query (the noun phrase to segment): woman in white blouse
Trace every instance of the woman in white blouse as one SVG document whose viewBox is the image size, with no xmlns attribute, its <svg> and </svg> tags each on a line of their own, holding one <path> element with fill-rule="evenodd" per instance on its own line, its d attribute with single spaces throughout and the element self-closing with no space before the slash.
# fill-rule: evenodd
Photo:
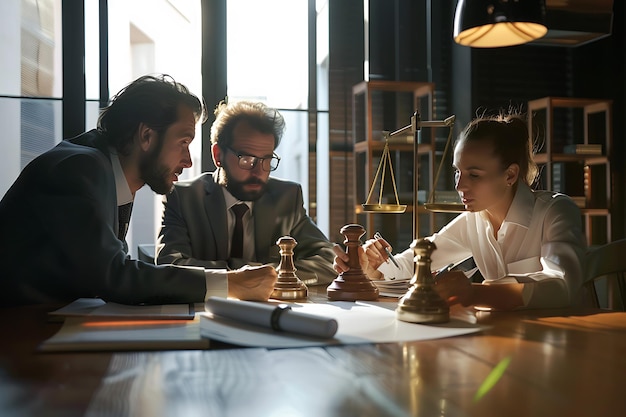
<svg viewBox="0 0 626 417">
<path fill-rule="evenodd" d="M 582 259 L 586 248 L 581 226 L 581 214 L 575 203 L 566 195 L 545 191 L 532 191 L 530 187 L 537 175 L 537 167 L 532 158 L 532 144 L 525 121 L 518 115 L 500 115 L 490 117 L 480 117 L 469 123 L 460 135 L 454 149 L 455 185 L 466 210 L 430 238 L 438 248 L 432 254 L 432 269 L 436 270 L 450 264 L 458 264 L 472 256 L 485 281 L 472 284 L 463 272 L 454 271 L 443 274 L 436 280 L 435 289 L 451 304 L 458 303 L 499 310 L 509 310 L 521 308 L 556 308 L 579 304 L 582 279 Z M 363 269 L 371 279 L 397 279 L 412 277 L 414 269 L 413 250 L 409 249 L 394 256 L 401 268 L 396 268 L 388 259 L 383 247 L 391 248 L 386 241 L 372 239 L 363 244 L 364 255 L 360 257 Z M 337 247 L 334 268 L 339 272 L 347 270 L 347 255 Z"/>
</svg>

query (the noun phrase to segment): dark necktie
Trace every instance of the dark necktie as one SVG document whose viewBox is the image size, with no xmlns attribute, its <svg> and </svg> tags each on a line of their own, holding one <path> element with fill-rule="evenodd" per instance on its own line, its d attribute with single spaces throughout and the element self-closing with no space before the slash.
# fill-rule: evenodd
<svg viewBox="0 0 626 417">
<path fill-rule="evenodd" d="M 118 207 L 118 223 L 119 227 L 118 232 L 118 238 L 123 241 L 125 240 L 125 237 L 128 230 L 131 214 L 132 210 L 133 202 L 131 202 Z"/>
<path fill-rule="evenodd" d="M 248 208 L 247 204 L 240 203 L 231 207 L 231 209 L 235 215 L 235 224 L 232 237 L 231 244 L 230 258 L 243 258 L 243 224 L 242 219 Z"/>
</svg>

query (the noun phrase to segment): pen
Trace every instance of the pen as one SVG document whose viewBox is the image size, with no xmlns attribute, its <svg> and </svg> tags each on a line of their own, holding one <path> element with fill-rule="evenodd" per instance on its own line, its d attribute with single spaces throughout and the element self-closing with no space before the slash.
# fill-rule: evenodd
<svg viewBox="0 0 626 417">
<path fill-rule="evenodd" d="M 388 259 L 392 261 L 395 266 L 399 269 L 401 268 L 387 247 L 383 247 L 384 250 L 388 257 Z M 378 240 L 381 239 L 383 239 L 382 235 L 378 232 L 377 231 L 374 235 L 374 238 Z"/>
<path fill-rule="evenodd" d="M 454 264 L 455 263 L 451 263 L 436 271 L 433 278 L 436 279 L 442 275 L 443 274 L 450 271 L 453 268 Z"/>
</svg>

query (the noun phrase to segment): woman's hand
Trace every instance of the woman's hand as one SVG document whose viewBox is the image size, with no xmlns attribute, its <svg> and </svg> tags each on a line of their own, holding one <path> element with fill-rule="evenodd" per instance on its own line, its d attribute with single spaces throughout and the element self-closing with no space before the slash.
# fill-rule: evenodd
<svg viewBox="0 0 626 417">
<path fill-rule="evenodd" d="M 386 247 L 391 253 L 392 247 L 387 241 L 382 238 L 378 239 L 371 239 L 367 240 L 363 246 L 369 265 L 373 270 L 377 270 L 388 258 L 388 256 L 384 249 Z"/>
</svg>

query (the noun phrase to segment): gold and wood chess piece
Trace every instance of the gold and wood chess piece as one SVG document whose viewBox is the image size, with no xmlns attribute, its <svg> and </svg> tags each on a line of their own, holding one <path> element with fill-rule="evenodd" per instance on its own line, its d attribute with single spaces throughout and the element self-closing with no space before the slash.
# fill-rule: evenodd
<svg viewBox="0 0 626 417">
<path fill-rule="evenodd" d="M 361 225 L 355 224 L 347 224 L 340 231 L 345 237 L 346 252 L 349 257 L 348 265 L 350 270 L 341 273 L 327 288 L 327 296 L 332 301 L 378 300 L 379 290 L 364 273 L 360 265 L 359 259 L 358 248 L 360 245 L 360 237 L 365 234 L 365 230 Z"/>
<path fill-rule="evenodd" d="M 449 307 L 445 300 L 438 294 L 434 288 L 434 281 L 431 272 L 431 257 L 432 251 L 436 249 L 436 245 L 429 240 L 423 238 L 414 241 L 411 246 L 414 252 L 416 265 L 415 274 L 410 283 L 409 291 L 401 298 L 396 309 L 396 315 L 398 320 L 415 323 L 443 323 L 449 321 Z"/>
<path fill-rule="evenodd" d="M 276 244 L 280 247 L 281 260 L 278 266 L 278 273 L 277 280 L 272 293 L 271 298 L 283 300 L 290 300 L 307 299 L 308 288 L 296 275 L 296 270 L 293 259 L 293 249 L 297 244 L 296 240 L 292 237 L 288 236 L 283 236 L 277 240 Z"/>
</svg>

